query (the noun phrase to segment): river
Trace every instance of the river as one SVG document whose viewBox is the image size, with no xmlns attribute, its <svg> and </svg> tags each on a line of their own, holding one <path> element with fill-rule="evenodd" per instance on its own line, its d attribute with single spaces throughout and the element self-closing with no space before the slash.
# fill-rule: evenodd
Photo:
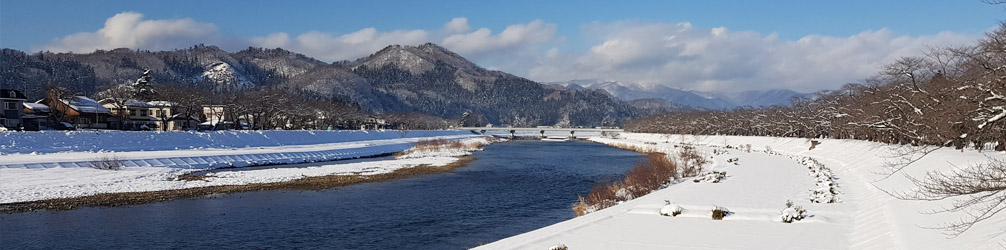
<svg viewBox="0 0 1006 250">
<path fill-rule="evenodd" d="M 585 195 L 594 183 L 619 177 L 644 155 L 589 142 L 559 142 L 514 141 L 489 145 L 485 151 L 475 153 L 476 160 L 452 172 L 317 191 L 286 190 L 239 193 L 122 207 L 87 208 L 65 211 L 44 211 L 0 215 L 0 244 L 6 249 L 58 249 L 75 248 L 98 249 L 199 248 L 313 248 L 336 249 L 464 249 L 526 232 L 573 218 L 571 207 L 578 194 Z"/>
</svg>

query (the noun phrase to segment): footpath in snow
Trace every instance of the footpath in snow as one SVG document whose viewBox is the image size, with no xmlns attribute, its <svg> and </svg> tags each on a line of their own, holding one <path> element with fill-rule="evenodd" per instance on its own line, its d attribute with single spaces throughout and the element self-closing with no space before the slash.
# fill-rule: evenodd
<svg viewBox="0 0 1006 250">
<path fill-rule="evenodd" d="M 885 162 L 898 161 L 894 156 L 906 148 L 864 141 L 823 139 L 812 151 L 810 140 L 801 138 L 669 135 L 625 133 L 616 139 L 598 137 L 590 140 L 611 145 L 625 145 L 674 155 L 682 144 L 694 145 L 712 161 L 706 165 L 706 171 L 726 171 L 726 178 L 717 183 L 684 181 L 627 202 L 550 226 L 481 246 L 476 249 L 548 249 L 561 245 L 574 249 L 995 249 L 1006 247 L 1006 214 L 1001 214 L 980 223 L 958 237 L 950 238 L 941 231 L 922 227 L 931 227 L 960 218 L 961 214 L 927 214 L 923 212 L 947 206 L 950 201 L 930 202 L 897 200 L 884 191 L 905 191 L 914 187 L 902 174 L 896 174 L 886 178 L 878 173 L 883 172 Z M 988 157 L 1004 159 L 1006 155 L 1001 152 L 981 152 L 940 149 L 932 152 L 904 169 L 905 174 L 917 176 L 928 171 L 950 169 L 988 161 Z M 822 185 L 818 170 L 812 170 L 810 158 L 832 170 L 837 194 L 835 203 L 812 203 L 812 197 L 821 198 Z M 806 209 L 809 217 L 792 223 L 782 223 L 782 215 L 787 199 Z M 725 207 L 731 212 L 721 220 L 711 219 L 713 206 Z M 662 208 L 666 212 L 680 209 L 680 214 L 674 217 L 661 215 Z"/>
<path fill-rule="evenodd" d="M 223 167 L 320 162 L 364 157 L 402 152 L 411 148 L 418 142 L 438 139 L 456 141 L 466 145 L 478 145 L 488 143 L 486 138 L 462 131 L 228 131 L 202 133 L 194 132 L 160 132 L 79 131 L 66 133 L 27 133 L 13 132 L 0 134 L 1 155 L 0 160 L 0 204 L 60 198 L 70 198 L 105 193 L 138 192 L 180 189 L 199 187 L 279 182 L 314 176 L 335 175 L 372 175 L 392 172 L 398 169 L 422 165 L 441 166 L 452 163 L 476 148 L 434 150 L 421 152 L 411 152 L 396 159 L 353 163 L 306 164 L 281 168 L 218 172 L 209 174 L 203 180 L 187 181 L 176 180 L 178 176 L 186 173 Z M 104 170 L 92 168 L 90 163 L 103 157 L 114 158 L 124 166 L 119 170 Z"/>
</svg>

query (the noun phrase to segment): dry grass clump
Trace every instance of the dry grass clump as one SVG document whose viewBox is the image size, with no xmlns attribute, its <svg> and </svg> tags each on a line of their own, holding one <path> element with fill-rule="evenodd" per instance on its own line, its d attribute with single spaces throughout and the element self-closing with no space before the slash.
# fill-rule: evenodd
<svg viewBox="0 0 1006 250">
<path fill-rule="evenodd" d="M 464 142 L 459 140 L 454 140 L 436 139 L 419 141 L 414 147 L 408 150 L 394 154 L 395 159 L 407 156 L 411 154 L 427 152 L 448 151 L 459 151 L 463 150 L 468 151 L 472 151 L 496 141 L 496 139 L 492 137 L 487 137 L 485 141 Z"/>
<path fill-rule="evenodd" d="M 104 170 L 120 170 L 123 166 L 122 161 L 115 156 L 104 155 L 94 160 L 89 163 L 91 168 L 99 169 Z"/>
<path fill-rule="evenodd" d="M 727 216 L 731 213 L 728 208 L 718 206 L 714 206 L 712 210 L 712 216 L 711 216 L 713 220 L 721 220 L 726 216 Z"/>
<path fill-rule="evenodd" d="M 637 146 L 633 145 L 625 144 L 610 144 L 610 146 L 621 149 L 647 154 L 660 153 L 651 148 Z"/>
<path fill-rule="evenodd" d="M 678 177 L 677 163 L 667 158 L 665 154 L 659 153 L 654 153 L 648 155 L 645 159 L 638 162 L 633 169 L 627 171 L 624 182 L 627 187 L 630 194 L 634 197 L 640 197 L 660 188 L 661 186 Z"/>
</svg>

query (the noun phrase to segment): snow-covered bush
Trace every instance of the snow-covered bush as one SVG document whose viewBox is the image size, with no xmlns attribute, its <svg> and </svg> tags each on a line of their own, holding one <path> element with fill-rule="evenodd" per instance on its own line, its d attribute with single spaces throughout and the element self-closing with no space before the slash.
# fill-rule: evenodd
<svg viewBox="0 0 1006 250">
<path fill-rule="evenodd" d="M 715 220 L 721 220 L 726 216 L 728 216 L 731 212 L 725 207 L 717 206 L 713 206 L 712 211 L 712 219 Z"/>
<path fill-rule="evenodd" d="M 795 159 L 801 164 L 808 167 L 809 175 L 815 178 L 816 183 L 815 188 L 811 190 L 811 194 L 810 201 L 816 203 L 835 203 L 839 202 L 837 195 L 839 194 L 838 187 L 834 175 L 831 170 L 813 158 L 807 157 L 799 157 Z"/>
<path fill-rule="evenodd" d="M 568 250 L 568 247 L 565 245 L 560 243 L 560 244 L 554 246 L 548 249 L 551 250 Z"/>
<path fill-rule="evenodd" d="M 91 168 L 103 170 L 120 170 L 123 165 L 122 161 L 115 156 L 104 155 L 94 160 L 89 163 Z"/>
<path fill-rule="evenodd" d="M 721 180 L 726 178 L 726 172 L 724 171 L 712 171 L 694 179 L 693 178 L 693 182 L 697 183 L 700 182 L 708 182 L 717 183 Z"/>
<path fill-rule="evenodd" d="M 673 217 L 678 215 L 682 213 L 684 209 L 680 206 L 676 204 L 671 204 L 669 200 L 665 200 L 665 206 L 664 206 L 660 209 L 659 214 L 665 216 L 669 216 Z"/>
<path fill-rule="evenodd" d="M 781 155 L 781 153 L 775 151 L 769 146 L 765 146 L 765 148 L 764 152 L 769 155 Z"/>
<path fill-rule="evenodd" d="M 696 176 L 702 173 L 703 165 L 707 164 L 707 159 L 699 153 L 694 147 L 685 145 L 682 148 L 678 155 L 678 159 L 681 163 L 680 165 L 683 167 L 682 172 L 682 177 L 689 177 Z"/>
<path fill-rule="evenodd" d="M 781 211 L 781 218 L 782 222 L 787 223 L 791 223 L 795 220 L 798 221 L 806 218 L 807 214 L 806 210 L 800 206 L 794 206 L 792 202 L 788 200 L 786 204 L 786 208 Z"/>
</svg>

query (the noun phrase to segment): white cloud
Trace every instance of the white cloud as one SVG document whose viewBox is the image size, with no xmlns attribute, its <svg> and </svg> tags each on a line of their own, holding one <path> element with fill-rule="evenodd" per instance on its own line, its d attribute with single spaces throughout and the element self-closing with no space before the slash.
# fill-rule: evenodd
<svg viewBox="0 0 1006 250">
<path fill-rule="evenodd" d="M 459 17 L 451 20 L 451 21 L 444 25 L 444 30 L 450 33 L 461 33 L 466 32 L 470 30 L 470 28 L 467 22 L 467 18 L 463 17 Z"/>
<path fill-rule="evenodd" d="M 155 50 L 165 50 L 188 47 L 200 43 L 220 43 L 224 40 L 219 34 L 215 25 L 207 23 L 199 23 L 190 18 L 155 20 L 144 20 L 142 14 L 134 12 L 124 12 L 114 15 L 106 20 L 104 27 L 95 32 L 82 32 L 55 39 L 49 44 L 33 47 L 33 51 L 75 52 L 82 53 L 92 52 L 97 49 L 129 48 Z"/>
<path fill-rule="evenodd" d="M 543 55 L 540 65 L 528 70 L 528 77 L 541 81 L 557 81 L 573 79 L 605 79 L 667 85 L 680 88 L 713 91 L 730 91 L 754 89 L 785 88 L 806 91 L 835 88 L 845 83 L 859 81 L 875 73 L 884 65 L 902 56 L 919 55 L 928 46 L 960 45 L 973 41 L 974 37 L 945 32 L 930 36 L 899 36 L 886 29 L 867 31 L 847 37 L 835 37 L 812 35 L 793 41 L 780 40 L 775 34 L 764 35 L 748 31 L 731 31 L 724 27 L 701 29 L 686 23 L 673 24 L 633 22 L 595 23 L 584 26 L 583 33 L 599 42 L 588 51 Z"/>
<path fill-rule="evenodd" d="M 352 33 L 340 35 L 314 31 L 293 37 L 285 33 L 277 33 L 251 39 L 251 45 L 271 48 L 279 47 L 308 55 L 326 61 L 351 60 L 366 56 L 392 44 L 416 45 L 428 42 L 434 42 L 473 60 L 479 59 L 494 63 L 485 67 L 497 66 L 518 65 L 514 60 L 521 59 L 535 60 L 537 47 L 554 39 L 556 31 L 556 25 L 537 20 L 524 24 L 510 25 L 502 33 L 494 34 L 487 28 L 481 28 L 471 31 L 466 18 L 460 17 L 453 19 L 444 25 L 442 30 L 410 30 L 380 31 L 374 28 L 365 28 Z M 526 73 L 526 67 L 522 70 Z"/>
<path fill-rule="evenodd" d="M 463 55 L 468 54 L 479 54 L 493 51 L 510 49 L 516 47 L 532 45 L 533 46 L 550 41 L 555 38 L 557 28 L 555 24 L 547 23 L 541 20 L 535 20 L 530 23 L 511 25 L 506 28 L 499 34 L 493 35 L 490 29 L 486 28 L 481 28 L 473 32 L 450 35 L 443 39 L 442 45 Z"/>
<path fill-rule="evenodd" d="M 422 30 L 399 30 L 387 32 L 380 32 L 374 28 L 365 28 L 353 33 L 338 35 L 315 31 L 309 32 L 293 37 L 286 33 L 275 33 L 262 37 L 251 38 L 251 45 L 269 48 L 282 48 L 304 54 L 322 60 L 328 61 L 351 60 L 371 54 L 391 44 L 415 45 L 424 43 L 428 41 L 429 32 Z"/>
<path fill-rule="evenodd" d="M 735 90 L 781 88 L 808 91 L 837 87 L 844 83 L 859 81 L 877 72 L 880 67 L 902 56 L 918 55 L 928 46 L 958 45 L 970 43 L 975 37 L 949 32 L 925 36 L 898 35 L 887 29 L 868 31 L 846 37 L 809 35 L 796 40 L 780 40 L 776 34 L 763 35 L 755 32 L 730 30 L 726 27 L 698 28 L 689 23 L 659 23 L 632 21 L 606 23 L 594 22 L 581 26 L 582 39 L 593 44 L 584 50 L 572 50 L 558 32 L 558 25 L 539 20 L 509 26 L 495 34 L 488 28 L 472 28 L 465 17 L 454 18 L 435 31 L 421 29 L 384 31 L 374 28 L 364 28 L 351 33 L 341 34 L 314 31 L 293 35 L 281 32 L 250 38 L 235 38 L 222 35 L 214 24 L 198 22 L 189 18 L 150 20 L 135 12 L 123 12 L 107 19 L 103 27 L 95 32 L 83 32 L 55 39 L 49 44 L 33 47 L 34 52 L 41 50 L 84 53 L 99 49 L 127 48 L 157 50 L 184 48 L 200 43 L 220 46 L 226 49 L 253 46 L 288 49 L 325 61 L 352 60 L 371 54 L 390 44 L 416 45 L 428 42 L 437 43 L 487 68 L 497 69 L 540 81 L 556 81 L 576 79 L 605 79 L 667 85 L 680 88 L 704 90 Z"/>
</svg>

